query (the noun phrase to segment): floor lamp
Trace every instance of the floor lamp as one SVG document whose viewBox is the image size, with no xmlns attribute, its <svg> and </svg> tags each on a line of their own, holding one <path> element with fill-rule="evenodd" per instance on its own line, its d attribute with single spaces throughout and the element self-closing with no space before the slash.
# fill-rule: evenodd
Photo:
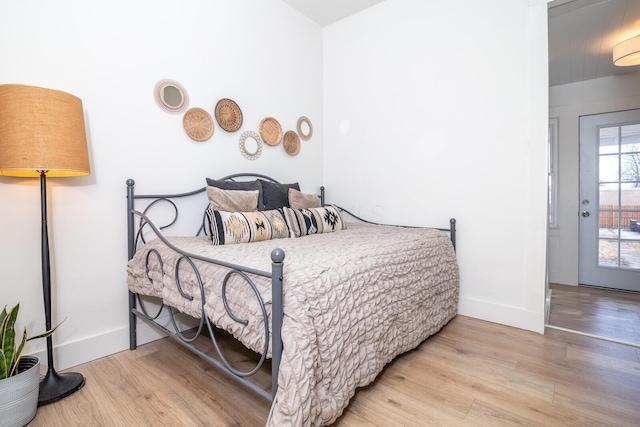
<svg viewBox="0 0 640 427">
<path fill-rule="evenodd" d="M 89 175 L 90 171 L 87 146 L 82 102 L 79 98 L 61 91 L 29 86 L 9 84 L 0 86 L 0 176 L 29 177 L 39 177 L 41 189 L 41 245 L 42 277 L 46 330 L 50 330 L 52 326 L 51 315 L 51 281 L 48 230 L 47 223 L 46 177 L 72 177 Z M 52 337 L 48 336 L 47 343 L 48 371 L 40 383 L 38 406 L 58 401 L 80 389 L 85 384 L 85 379 L 80 373 L 57 373 L 54 367 Z"/>
</svg>

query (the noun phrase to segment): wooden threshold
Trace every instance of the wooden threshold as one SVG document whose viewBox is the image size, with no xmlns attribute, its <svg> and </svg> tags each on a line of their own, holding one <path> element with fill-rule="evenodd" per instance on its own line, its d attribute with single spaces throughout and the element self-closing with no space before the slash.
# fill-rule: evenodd
<svg viewBox="0 0 640 427">
<path fill-rule="evenodd" d="M 556 284 L 549 284 L 552 291 L 548 326 L 554 328 L 635 346 L 640 346 L 640 293 L 587 286 L 576 286 Z"/>
</svg>

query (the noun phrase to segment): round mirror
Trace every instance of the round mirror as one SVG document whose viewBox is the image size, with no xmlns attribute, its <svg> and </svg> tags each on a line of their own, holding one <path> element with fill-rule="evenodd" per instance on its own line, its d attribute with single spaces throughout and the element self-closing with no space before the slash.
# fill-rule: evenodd
<svg viewBox="0 0 640 427">
<path fill-rule="evenodd" d="M 164 86 L 161 96 L 161 100 L 170 108 L 179 108 L 183 104 L 184 100 L 182 93 L 177 87 L 172 85 Z"/>
<path fill-rule="evenodd" d="M 298 119 L 297 127 L 298 133 L 301 139 L 305 141 L 309 140 L 312 136 L 313 132 L 313 128 L 310 120 L 307 117 L 303 116 Z"/>
<path fill-rule="evenodd" d="M 164 79 L 157 83 L 154 89 L 154 96 L 157 103 L 164 111 L 171 113 L 178 113 L 185 109 L 188 105 L 188 96 L 184 87 L 174 80 Z"/>
<path fill-rule="evenodd" d="M 252 155 L 252 156 L 256 154 L 258 150 L 258 145 L 257 141 L 253 138 L 252 137 L 248 137 L 247 139 L 246 137 L 244 144 L 244 148 L 247 153 L 247 154 Z"/>
<path fill-rule="evenodd" d="M 262 141 L 260 137 L 256 132 L 250 131 L 245 131 L 241 136 L 239 142 L 239 147 L 241 152 L 244 157 L 250 160 L 254 160 L 258 158 L 261 154 L 262 150 Z"/>
</svg>

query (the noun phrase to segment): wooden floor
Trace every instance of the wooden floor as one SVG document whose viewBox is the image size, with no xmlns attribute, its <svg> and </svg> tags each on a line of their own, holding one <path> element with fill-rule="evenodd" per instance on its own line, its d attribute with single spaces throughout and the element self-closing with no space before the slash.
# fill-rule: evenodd
<svg viewBox="0 0 640 427">
<path fill-rule="evenodd" d="M 486 322 L 459 315 L 437 334 L 412 351 L 398 358 L 389 365 L 372 385 L 358 391 L 336 426 L 419 426 L 430 425 L 453 426 L 553 426 L 562 425 L 585 426 L 631 426 L 640 424 L 640 348 L 629 346 L 548 328 L 544 335 Z M 28 426 L 263 426 L 268 414 L 269 405 L 235 385 L 230 385 L 224 377 L 179 346 L 164 339 L 76 367 L 74 371 L 83 373 L 87 379 L 85 387 L 75 394 L 59 402 L 39 408 L 36 418 Z"/>
<path fill-rule="evenodd" d="M 640 293 L 629 292 L 583 286 L 575 286 L 555 284 L 549 284 L 552 291 L 548 324 L 554 326 L 576 331 L 630 344 L 640 346 Z"/>
</svg>

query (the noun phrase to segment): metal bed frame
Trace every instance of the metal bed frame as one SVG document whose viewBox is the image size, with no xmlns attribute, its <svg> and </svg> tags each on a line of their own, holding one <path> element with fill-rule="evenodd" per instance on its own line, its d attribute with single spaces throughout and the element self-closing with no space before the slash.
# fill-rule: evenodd
<svg viewBox="0 0 640 427">
<path fill-rule="evenodd" d="M 277 389 L 279 368 L 283 346 L 281 331 L 283 316 L 283 263 L 286 255 L 282 249 L 276 248 L 271 253 L 272 266 L 271 271 L 258 270 L 186 252 L 171 244 L 161 231 L 172 226 L 177 222 L 179 211 L 176 201 L 206 193 L 206 187 L 189 192 L 176 194 L 140 195 L 134 193 L 135 181 L 129 178 L 126 182 L 127 191 L 128 260 L 132 259 L 139 245 L 146 243 L 143 233 L 146 226 L 170 248 L 180 255 L 175 268 L 176 285 L 181 295 L 186 299 L 193 300 L 193 296 L 184 292 L 180 283 L 179 271 L 180 265 L 184 262 L 193 270 L 199 284 L 201 303 L 201 314 L 198 326 L 192 336 L 186 336 L 177 323 L 173 309 L 167 306 L 173 330 L 156 322 L 165 307 L 162 303 L 155 314 L 149 314 L 145 308 L 140 295 L 129 291 L 129 318 L 130 350 L 137 349 L 137 319 L 140 319 L 174 341 L 188 349 L 235 380 L 269 401 L 273 401 Z M 264 346 L 259 360 L 253 369 L 246 371 L 240 371 L 232 366 L 222 352 L 215 334 L 216 327 L 211 323 L 204 311 L 205 297 L 203 283 L 195 261 L 215 264 L 229 269 L 222 284 L 222 299 L 226 312 L 234 321 L 247 325 L 249 321 L 237 317 L 231 310 L 226 299 L 226 285 L 231 276 L 238 275 L 250 286 L 259 303 L 265 327 Z M 272 287 L 271 328 L 272 332 L 271 395 L 248 378 L 260 370 L 266 361 L 270 342 L 269 321 L 264 302 L 249 274 L 260 276 L 271 279 Z M 160 204 L 168 204 L 173 211 L 173 217 L 167 225 L 156 226 L 149 217 L 150 210 Z M 195 341 L 205 331 L 205 325 L 218 358 L 202 350 L 195 345 Z M 277 183 L 275 179 L 264 175 L 252 173 L 239 173 L 226 176 L 220 179 L 234 181 L 238 178 L 258 178 Z M 437 228 L 449 232 L 454 249 L 456 241 L 456 219 L 450 219 L 450 228 Z M 162 259 L 156 251 L 150 250 L 146 257 L 147 271 L 150 257 L 155 256 L 164 270 Z M 344 209 L 339 209 L 359 221 L 371 224 L 378 224 L 361 218 Z M 206 235 L 205 214 L 202 223 L 195 236 Z M 147 204 L 142 211 L 136 210 L 136 200 L 146 200 Z M 319 195 L 321 206 L 325 205 L 324 186 Z"/>
</svg>

